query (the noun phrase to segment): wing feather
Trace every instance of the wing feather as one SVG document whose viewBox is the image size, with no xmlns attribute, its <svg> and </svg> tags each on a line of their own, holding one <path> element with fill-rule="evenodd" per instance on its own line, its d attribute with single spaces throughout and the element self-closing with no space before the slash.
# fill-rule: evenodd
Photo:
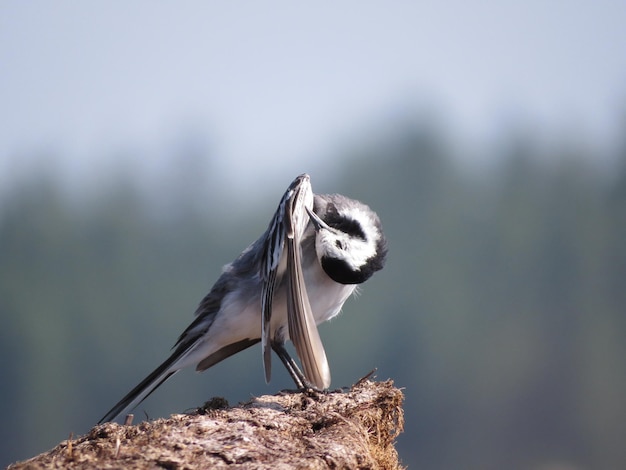
<svg viewBox="0 0 626 470">
<path fill-rule="evenodd" d="M 261 336 L 265 377 L 268 383 L 271 377 L 271 335 L 270 326 L 274 293 L 279 268 L 284 254 L 286 255 L 286 274 L 288 279 L 287 304 L 289 334 L 303 367 L 306 379 L 317 388 L 324 389 L 330 385 L 330 372 L 325 352 L 311 308 L 303 276 L 301 254 L 301 240 L 309 219 L 308 211 L 313 208 L 313 195 L 308 175 L 302 175 L 294 180 L 283 196 L 268 228 L 261 260 L 260 273 L 262 281 L 262 336 Z"/>
<path fill-rule="evenodd" d="M 266 382 L 270 382 L 271 374 L 271 334 L 270 327 L 272 311 L 272 306 L 278 270 L 283 256 L 285 238 L 287 231 L 287 213 L 291 211 L 293 197 L 296 191 L 306 183 L 310 187 L 308 175 L 304 174 L 297 177 L 290 185 L 282 197 L 267 230 L 260 263 L 260 275 L 262 283 L 261 301 L 262 317 L 262 331 L 261 338 L 264 369 Z"/>
<path fill-rule="evenodd" d="M 301 239 L 309 220 L 308 211 L 312 209 L 313 203 L 313 196 L 310 185 L 297 192 L 291 200 L 291 209 L 287 213 L 287 252 L 288 300 L 287 305 L 289 334 L 303 367 L 305 376 L 310 383 L 320 389 L 326 389 L 330 384 L 330 372 L 325 352 L 311 308 L 303 275 L 301 255 Z"/>
<path fill-rule="evenodd" d="M 304 281 L 300 256 L 299 237 L 287 238 L 288 256 L 288 277 L 289 281 L 288 306 L 289 334 L 303 367 L 305 376 L 310 383 L 321 389 L 326 389 L 330 384 L 330 372 L 325 352 L 311 309 Z"/>
</svg>

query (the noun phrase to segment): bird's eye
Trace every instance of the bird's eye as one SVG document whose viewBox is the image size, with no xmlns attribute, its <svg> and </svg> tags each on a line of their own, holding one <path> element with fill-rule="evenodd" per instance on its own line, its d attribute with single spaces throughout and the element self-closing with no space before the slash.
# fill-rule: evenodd
<svg viewBox="0 0 626 470">
<path fill-rule="evenodd" d="M 335 243 L 336 247 L 342 250 L 345 248 L 343 242 L 340 240 L 336 240 Z"/>
</svg>

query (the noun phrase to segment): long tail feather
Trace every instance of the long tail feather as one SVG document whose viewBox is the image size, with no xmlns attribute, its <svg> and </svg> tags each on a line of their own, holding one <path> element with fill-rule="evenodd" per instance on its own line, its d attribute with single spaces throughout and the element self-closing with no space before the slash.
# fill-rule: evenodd
<svg viewBox="0 0 626 470">
<path fill-rule="evenodd" d="M 137 406 L 170 377 L 177 372 L 177 369 L 172 369 L 173 364 L 181 357 L 180 351 L 175 351 L 168 359 L 157 368 L 126 395 L 115 405 L 106 414 L 97 424 L 114 420 L 127 410 L 131 409 Z"/>
</svg>

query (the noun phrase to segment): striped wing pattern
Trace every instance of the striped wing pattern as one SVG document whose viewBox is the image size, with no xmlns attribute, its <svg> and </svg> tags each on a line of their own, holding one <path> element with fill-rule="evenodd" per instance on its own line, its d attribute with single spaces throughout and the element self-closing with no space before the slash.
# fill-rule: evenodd
<svg viewBox="0 0 626 470">
<path fill-rule="evenodd" d="M 307 211 L 312 209 L 313 195 L 308 175 L 301 175 L 293 181 L 281 199 L 279 206 L 269 226 L 261 261 L 261 275 L 263 283 L 262 294 L 262 347 L 266 382 L 271 379 L 271 337 L 270 324 L 274 291 L 279 267 L 284 253 L 288 256 L 286 260 L 287 272 L 287 302 L 289 334 L 303 367 L 305 376 L 310 383 L 320 389 L 328 388 L 330 381 L 330 373 L 325 353 L 310 305 L 307 293 L 302 270 L 300 242 L 309 220 Z"/>
</svg>

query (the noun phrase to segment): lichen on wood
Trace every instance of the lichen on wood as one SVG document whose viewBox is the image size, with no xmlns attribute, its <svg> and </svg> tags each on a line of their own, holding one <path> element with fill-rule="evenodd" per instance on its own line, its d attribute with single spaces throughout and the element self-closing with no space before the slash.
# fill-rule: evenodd
<svg viewBox="0 0 626 470">
<path fill-rule="evenodd" d="M 96 426 L 87 434 L 76 439 L 64 441 L 53 449 L 29 460 L 11 465 L 10 470 L 66 468 L 71 469 L 156 469 L 232 468 L 265 469 L 310 468 L 314 469 L 351 468 L 392 469 L 401 468 L 394 445 L 395 438 L 403 429 L 403 394 L 390 381 L 378 382 L 363 380 L 347 391 L 321 393 L 313 392 L 289 392 L 255 398 L 246 403 L 230 408 L 224 399 L 214 400 L 189 414 L 177 414 L 167 418 L 131 425 L 108 423 Z"/>
</svg>

